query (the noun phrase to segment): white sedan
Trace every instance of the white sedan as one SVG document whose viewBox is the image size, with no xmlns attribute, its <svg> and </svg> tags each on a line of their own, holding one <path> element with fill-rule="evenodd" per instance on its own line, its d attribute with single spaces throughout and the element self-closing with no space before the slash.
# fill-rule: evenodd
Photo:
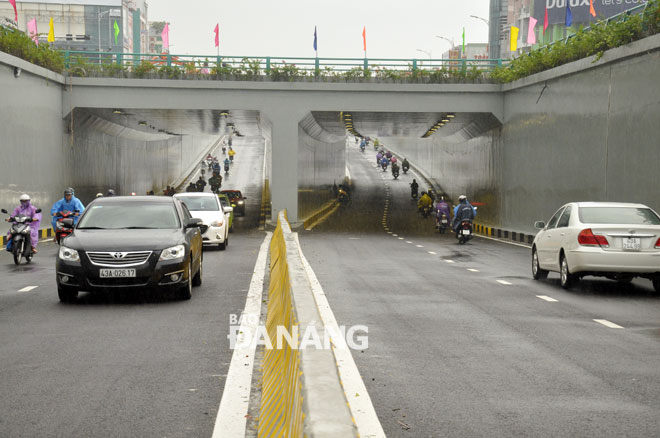
<svg viewBox="0 0 660 438">
<path fill-rule="evenodd" d="M 180 199 L 190 212 L 192 217 L 201 219 L 204 225 L 208 227 L 206 231 L 202 234 L 203 244 L 218 244 L 220 249 L 223 250 L 227 247 L 229 238 L 228 231 L 228 216 L 231 211 L 231 207 L 223 207 L 220 202 L 218 196 L 213 193 L 195 192 L 188 192 L 184 193 L 176 194 L 173 196 Z"/>
<path fill-rule="evenodd" d="M 532 273 L 535 280 L 547 278 L 549 271 L 560 272 L 561 287 L 568 289 L 579 279 L 585 276 L 602 276 L 622 282 L 629 282 L 635 277 L 643 277 L 651 280 L 656 292 L 660 292 L 660 216 L 653 210 L 644 204 L 592 202 L 581 202 L 565 204 L 552 216 L 548 223 L 536 222 L 535 227 L 541 230 L 534 239 L 532 250 Z"/>
</svg>

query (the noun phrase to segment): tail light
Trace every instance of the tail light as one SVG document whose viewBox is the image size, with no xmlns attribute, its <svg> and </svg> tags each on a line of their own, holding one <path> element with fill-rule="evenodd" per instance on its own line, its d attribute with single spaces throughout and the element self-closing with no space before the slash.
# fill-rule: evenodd
<svg viewBox="0 0 660 438">
<path fill-rule="evenodd" d="M 585 246 L 599 246 L 605 248 L 609 248 L 609 243 L 604 235 L 594 235 L 591 229 L 586 229 L 581 231 L 578 235 L 578 244 Z"/>
<path fill-rule="evenodd" d="M 660 237 L 656 242 L 654 246 L 656 250 L 657 249 L 660 249 Z"/>
</svg>

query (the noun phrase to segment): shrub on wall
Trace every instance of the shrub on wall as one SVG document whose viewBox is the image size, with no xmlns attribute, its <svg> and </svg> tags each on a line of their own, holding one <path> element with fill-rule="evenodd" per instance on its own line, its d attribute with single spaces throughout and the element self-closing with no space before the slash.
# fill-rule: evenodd
<svg viewBox="0 0 660 438">
<path fill-rule="evenodd" d="M 20 58 L 32 63 L 59 73 L 62 73 L 64 69 L 64 60 L 62 55 L 58 52 L 51 49 L 48 44 L 43 43 L 38 46 L 24 33 L 20 31 L 4 27 L 0 27 L 0 51 L 5 52 L 9 54 Z"/>
</svg>

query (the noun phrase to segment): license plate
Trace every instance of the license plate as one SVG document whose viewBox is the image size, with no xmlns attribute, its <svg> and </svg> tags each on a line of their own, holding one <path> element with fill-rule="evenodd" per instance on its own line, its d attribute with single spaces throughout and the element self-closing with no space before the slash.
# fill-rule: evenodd
<svg viewBox="0 0 660 438">
<path fill-rule="evenodd" d="M 443 219 L 442 222 L 443 224 L 447 224 L 449 222 L 445 219 Z"/>
<path fill-rule="evenodd" d="M 471 233 L 471 231 L 469 230 L 462 230 L 462 234 L 465 235 L 470 235 Z"/>
<path fill-rule="evenodd" d="M 100 269 L 100 278 L 127 278 L 136 277 L 136 269 Z"/>
<path fill-rule="evenodd" d="M 623 250 L 637 251 L 641 250 L 641 238 L 628 237 L 623 239 Z"/>
</svg>

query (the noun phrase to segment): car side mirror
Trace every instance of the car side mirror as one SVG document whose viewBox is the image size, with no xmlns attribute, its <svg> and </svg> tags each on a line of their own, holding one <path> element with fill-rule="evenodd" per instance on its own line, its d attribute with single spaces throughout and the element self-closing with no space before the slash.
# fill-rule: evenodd
<svg viewBox="0 0 660 438">
<path fill-rule="evenodd" d="M 36 208 L 35 213 L 40 213 L 43 211 L 41 209 L 37 209 Z"/>
<path fill-rule="evenodd" d="M 541 221 L 537 221 L 534 223 L 534 227 L 537 229 L 541 229 L 545 228 L 545 222 Z"/>
<path fill-rule="evenodd" d="M 225 207 L 223 207 L 224 214 L 225 213 L 229 213 L 233 212 L 233 207 L 227 206 Z"/>
<path fill-rule="evenodd" d="M 61 223 L 64 228 L 72 229 L 74 226 L 74 219 L 72 218 L 66 218 L 62 219 Z"/>
<path fill-rule="evenodd" d="M 196 228 L 202 227 L 203 223 L 202 219 L 196 218 L 189 218 L 191 219 L 187 219 L 185 224 L 185 228 L 193 228 L 198 227 Z"/>
<path fill-rule="evenodd" d="M 7 214 L 8 214 L 8 211 L 7 210 L 3 208 L 3 209 L 0 210 L 2 213 Z"/>
</svg>

